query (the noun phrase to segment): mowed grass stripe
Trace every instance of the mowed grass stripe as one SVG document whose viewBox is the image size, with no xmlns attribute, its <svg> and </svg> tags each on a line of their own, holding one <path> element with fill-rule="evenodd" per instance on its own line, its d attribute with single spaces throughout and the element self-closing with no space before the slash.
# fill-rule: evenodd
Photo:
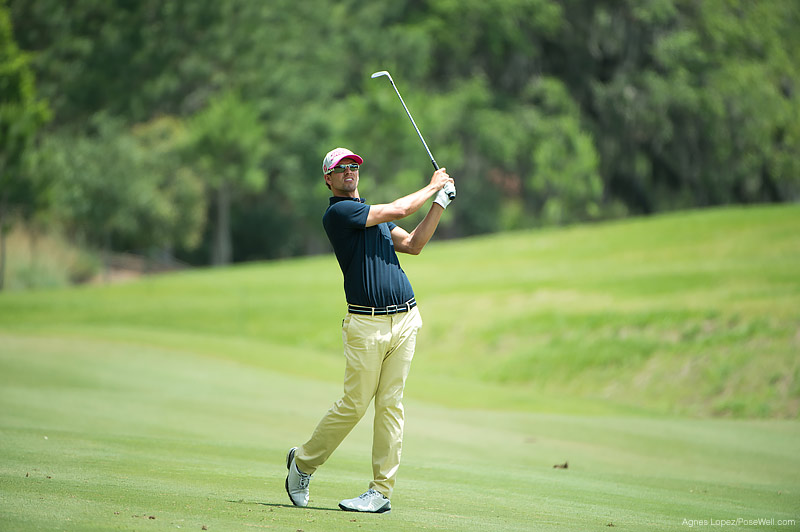
<svg viewBox="0 0 800 532">
<path fill-rule="evenodd" d="M 699 516 L 792 518 L 800 501 L 800 460 L 794 451 L 800 432 L 795 422 L 564 415 L 445 408 L 410 399 L 404 462 L 392 513 L 387 516 L 356 516 L 335 510 L 338 500 L 364 489 L 369 477 L 370 422 L 364 420 L 315 478 L 311 509 L 290 508 L 283 489 L 284 453 L 313 427 L 323 405 L 337 398 L 338 387 L 313 380 L 294 378 L 247 364 L 176 350 L 143 347 L 105 340 L 66 340 L 58 350 L 50 339 L 4 334 L 2 357 L 2 392 L 0 488 L 4 502 L 0 517 L 3 528 L 23 530 L 193 529 L 248 530 L 258 526 L 285 530 L 554 530 L 604 530 L 609 523 L 628 530 L 683 530 L 682 519 Z M 566 460 L 569 469 L 553 469 Z"/>
</svg>

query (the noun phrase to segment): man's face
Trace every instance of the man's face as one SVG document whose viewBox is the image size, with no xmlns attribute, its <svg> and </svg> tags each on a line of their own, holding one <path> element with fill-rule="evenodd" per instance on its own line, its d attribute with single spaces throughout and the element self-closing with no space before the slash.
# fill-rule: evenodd
<svg viewBox="0 0 800 532">
<path fill-rule="evenodd" d="M 341 196 L 348 196 L 352 197 L 356 196 L 359 178 L 358 169 L 354 170 L 347 168 L 342 172 L 338 172 L 342 169 L 336 169 L 325 176 L 325 180 L 329 184 L 334 195 Z M 344 158 L 337 165 L 344 165 L 357 164 L 352 158 Z"/>
</svg>

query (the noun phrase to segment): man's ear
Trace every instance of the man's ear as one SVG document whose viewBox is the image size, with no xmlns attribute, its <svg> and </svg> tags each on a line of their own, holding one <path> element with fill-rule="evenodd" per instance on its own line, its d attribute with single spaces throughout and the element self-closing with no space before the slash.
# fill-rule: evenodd
<svg viewBox="0 0 800 532">
<path fill-rule="evenodd" d="M 330 174 L 323 174 L 324 179 L 329 189 L 331 188 L 331 180 Z"/>
</svg>

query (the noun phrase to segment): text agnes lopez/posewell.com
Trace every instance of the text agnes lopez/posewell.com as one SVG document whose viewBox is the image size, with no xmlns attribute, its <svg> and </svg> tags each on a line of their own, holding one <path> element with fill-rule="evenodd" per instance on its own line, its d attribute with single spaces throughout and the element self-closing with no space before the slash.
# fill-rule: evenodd
<svg viewBox="0 0 800 532">
<path fill-rule="evenodd" d="M 696 526 L 699 527 L 726 527 L 749 526 L 793 526 L 797 523 L 795 519 L 783 519 L 767 518 L 749 519 L 740 517 L 732 519 L 692 519 L 684 518 L 682 524 L 691 528 Z"/>
</svg>

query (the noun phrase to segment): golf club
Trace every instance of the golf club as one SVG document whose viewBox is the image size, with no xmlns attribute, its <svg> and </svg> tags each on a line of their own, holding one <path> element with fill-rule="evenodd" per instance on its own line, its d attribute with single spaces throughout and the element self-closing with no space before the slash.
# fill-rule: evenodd
<svg viewBox="0 0 800 532">
<path fill-rule="evenodd" d="M 376 78 L 384 76 L 387 76 L 392 85 L 405 110 L 425 149 L 435 170 L 439 170 L 439 167 L 425 141 L 411 114 L 394 82 L 392 77 L 388 71 L 379 71 L 372 74 L 371 78 Z M 446 192 L 450 200 L 455 199 L 455 190 Z"/>
</svg>

